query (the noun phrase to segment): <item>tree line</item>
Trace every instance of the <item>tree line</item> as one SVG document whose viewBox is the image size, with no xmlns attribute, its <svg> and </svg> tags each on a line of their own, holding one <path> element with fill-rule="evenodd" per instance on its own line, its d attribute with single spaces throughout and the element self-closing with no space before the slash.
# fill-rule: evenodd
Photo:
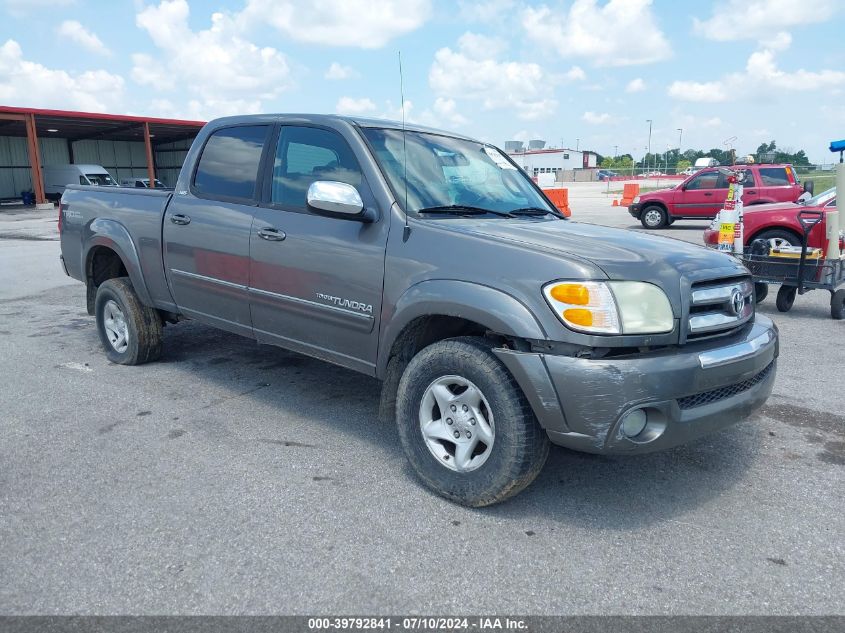
<svg viewBox="0 0 845 633">
<path fill-rule="evenodd" d="M 634 167 L 643 169 L 653 169 L 659 171 L 682 171 L 694 164 L 698 158 L 709 157 L 716 159 L 721 165 L 729 165 L 734 164 L 735 158 L 743 159 L 746 154 L 740 154 L 732 150 L 713 148 L 707 151 L 701 150 L 689 149 L 682 152 L 675 148 L 662 153 L 647 153 L 642 160 L 636 161 L 630 153 L 614 157 L 598 155 L 597 161 L 602 169 L 630 169 Z M 788 163 L 797 166 L 809 166 L 810 162 L 804 150 L 794 151 L 790 148 L 778 149 L 775 139 L 768 143 L 761 143 L 753 155 L 756 162 L 777 163 Z"/>
</svg>

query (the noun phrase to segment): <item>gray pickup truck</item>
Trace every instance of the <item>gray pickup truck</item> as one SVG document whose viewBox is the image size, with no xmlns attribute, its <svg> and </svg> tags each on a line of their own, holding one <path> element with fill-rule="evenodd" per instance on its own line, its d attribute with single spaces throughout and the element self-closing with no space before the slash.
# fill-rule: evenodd
<svg viewBox="0 0 845 633">
<path fill-rule="evenodd" d="M 465 505 L 482 506 L 500 501 L 527 487 L 543 467 L 551 443 L 594 453 L 632 454 L 670 447 L 738 422 L 765 402 L 775 379 L 779 334 L 770 320 L 755 313 L 753 284 L 747 270 L 730 256 L 679 241 L 566 220 L 508 156 L 489 144 L 435 130 L 381 121 L 318 115 L 260 115 L 218 119 L 205 126 L 191 147 L 174 192 L 69 186 L 60 204 L 62 262 L 68 275 L 86 283 L 88 305 L 109 360 L 131 366 L 159 357 L 164 324 L 191 319 L 362 372 L 383 380 L 381 411 L 395 418 L 405 454 L 422 482 L 445 497 Z"/>
</svg>

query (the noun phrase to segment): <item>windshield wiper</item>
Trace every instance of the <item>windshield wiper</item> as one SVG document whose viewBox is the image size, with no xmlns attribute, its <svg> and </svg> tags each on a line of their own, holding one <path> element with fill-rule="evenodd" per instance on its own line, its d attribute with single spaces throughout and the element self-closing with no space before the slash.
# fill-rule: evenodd
<svg viewBox="0 0 845 633">
<path fill-rule="evenodd" d="M 419 209 L 417 213 L 440 213 L 456 215 L 477 215 L 492 214 L 501 217 L 515 217 L 509 213 L 480 207 L 468 205 L 440 205 Z"/>
<path fill-rule="evenodd" d="M 523 207 L 521 208 L 513 209 L 509 211 L 510 214 L 518 216 L 520 215 L 525 216 L 533 216 L 554 215 L 558 217 L 562 217 L 560 214 L 541 207 Z"/>
</svg>

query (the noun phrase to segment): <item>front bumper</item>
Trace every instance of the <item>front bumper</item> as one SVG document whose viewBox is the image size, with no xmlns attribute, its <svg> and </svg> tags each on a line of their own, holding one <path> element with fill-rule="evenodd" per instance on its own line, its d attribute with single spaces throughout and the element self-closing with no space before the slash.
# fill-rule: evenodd
<svg viewBox="0 0 845 633">
<path fill-rule="evenodd" d="M 638 220 L 640 219 L 642 208 L 642 203 L 633 203 L 628 206 L 628 210 L 631 216 Z"/>
<path fill-rule="evenodd" d="M 546 354 L 495 350 L 523 389 L 538 419 L 554 443 L 578 450 L 597 453 L 643 453 L 675 446 L 739 422 L 761 406 L 770 395 L 775 378 L 778 352 L 778 336 L 776 328 L 768 318 L 758 315 L 756 321 L 739 334 L 725 339 L 688 345 L 650 354 L 597 360 Z M 640 435 L 630 439 L 621 431 L 624 415 L 639 407 L 648 413 L 649 424 Z"/>
</svg>

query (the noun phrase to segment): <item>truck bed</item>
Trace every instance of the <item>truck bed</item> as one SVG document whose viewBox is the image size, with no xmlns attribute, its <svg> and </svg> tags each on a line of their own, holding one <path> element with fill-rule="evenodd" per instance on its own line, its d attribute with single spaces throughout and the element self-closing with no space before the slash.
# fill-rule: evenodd
<svg viewBox="0 0 845 633">
<path fill-rule="evenodd" d="M 129 277 L 143 280 L 141 288 L 147 288 L 149 304 L 166 309 L 174 307 L 165 277 L 162 259 L 162 218 L 173 192 L 153 189 L 69 185 L 61 200 L 61 244 L 65 268 L 70 276 L 82 281 L 86 280 L 90 257 L 85 256 L 91 246 L 91 241 L 106 236 L 130 255 L 123 260 L 140 262 L 136 270 L 128 270 Z"/>
</svg>

